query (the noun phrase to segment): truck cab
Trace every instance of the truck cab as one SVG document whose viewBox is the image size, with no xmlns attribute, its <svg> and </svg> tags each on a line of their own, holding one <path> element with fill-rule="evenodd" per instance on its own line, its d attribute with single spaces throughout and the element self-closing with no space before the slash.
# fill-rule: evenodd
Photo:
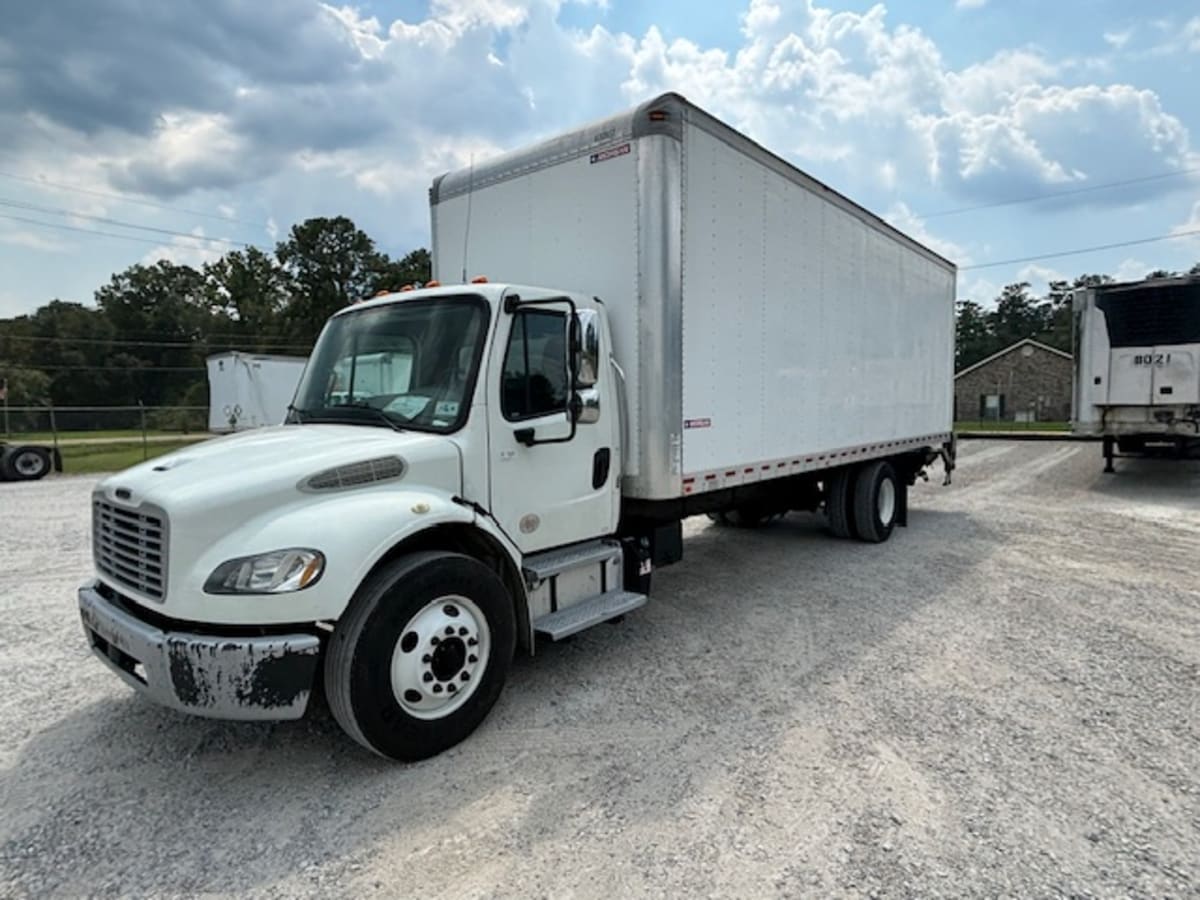
<svg viewBox="0 0 1200 900">
<path fill-rule="evenodd" d="M 350 733 L 374 751 L 404 758 L 427 755 L 446 746 L 446 719 L 468 724 L 494 700 L 515 647 L 532 648 L 535 627 L 558 637 L 637 607 L 646 596 L 626 588 L 624 550 L 613 536 L 620 516 L 621 403 L 604 306 L 593 298 L 527 287 L 471 284 L 390 294 L 348 307 L 331 318 L 317 342 L 285 425 L 214 440 L 141 465 L 102 481 L 93 497 L 95 580 L 79 591 L 85 629 L 93 649 L 130 684 L 170 707 L 204 715 L 239 719 L 299 717 L 307 706 L 325 643 L 325 684 L 333 712 Z M 403 732 L 368 716 L 390 696 Z M 389 670 L 386 679 L 369 674 L 378 665 Z"/>
</svg>

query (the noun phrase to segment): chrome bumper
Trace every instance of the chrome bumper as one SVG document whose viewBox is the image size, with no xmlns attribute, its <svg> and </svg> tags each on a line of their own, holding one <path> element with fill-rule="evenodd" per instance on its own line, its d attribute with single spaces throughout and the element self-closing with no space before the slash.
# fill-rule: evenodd
<svg viewBox="0 0 1200 900">
<path fill-rule="evenodd" d="M 198 716 L 236 720 L 279 720 L 300 718 L 306 710 L 319 658 L 320 638 L 304 633 L 255 637 L 206 635 L 161 630 L 133 616 L 102 596 L 91 583 L 78 589 L 78 600 L 85 634 L 94 653 L 133 689 L 168 708 Z"/>
</svg>

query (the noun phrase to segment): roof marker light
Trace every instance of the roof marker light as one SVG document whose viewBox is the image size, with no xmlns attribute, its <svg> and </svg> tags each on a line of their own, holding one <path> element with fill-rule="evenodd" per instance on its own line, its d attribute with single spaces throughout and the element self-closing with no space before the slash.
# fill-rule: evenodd
<svg viewBox="0 0 1200 900">
<path fill-rule="evenodd" d="M 441 282 L 437 280 L 429 280 L 425 285 L 426 289 L 427 288 L 441 287 Z"/>
<path fill-rule="evenodd" d="M 477 276 L 471 279 L 471 284 L 484 284 L 488 283 L 488 277 L 480 275 L 482 276 Z"/>
<path fill-rule="evenodd" d="M 416 289 L 413 284 L 408 284 L 399 288 L 400 292 L 410 292 Z"/>
</svg>

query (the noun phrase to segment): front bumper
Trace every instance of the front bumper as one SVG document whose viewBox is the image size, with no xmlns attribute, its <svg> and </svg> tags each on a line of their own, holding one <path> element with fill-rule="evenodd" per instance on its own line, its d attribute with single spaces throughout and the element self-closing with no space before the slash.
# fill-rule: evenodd
<svg viewBox="0 0 1200 900">
<path fill-rule="evenodd" d="M 316 635 L 300 633 L 263 636 L 227 636 L 167 631 L 143 621 L 100 594 L 93 583 L 79 588 L 78 598 L 85 635 L 95 655 L 136 691 L 169 708 L 194 715 L 230 720 L 280 720 L 301 718 L 307 706 L 319 661 L 320 641 Z"/>
</svg>

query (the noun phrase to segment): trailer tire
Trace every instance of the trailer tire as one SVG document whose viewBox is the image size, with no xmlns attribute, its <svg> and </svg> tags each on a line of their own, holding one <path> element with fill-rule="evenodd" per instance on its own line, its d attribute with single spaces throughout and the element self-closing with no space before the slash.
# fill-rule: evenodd
<svg viewBox="0 0 1200 900">
<path fill-rule="evenodd" d="M 854 486 L 854 504 L 856 528 L 860 539 L 872 543 L 881 543 L 887 540 L 896 524 L 902 488 L 892 465 L 885 460 L 878 460 L 864 465 L 858 472 Z"/>
<path fill-rule="evenodd" d="M 825 503 L 830 529 L 834 536 L 840 538 L 850 538 L 856 536 L 853 489 L 854 483 L 854 468 L 846 467 L 834 471 L 827 478 L 825 484 Z"/>
<path fill-rule="evenodd" d="M 483 720 L 501 693 L 515 648 L 516 629 L 512 598 L 493 570 L 467 555 L 443 552 L 424 552 L 405 556 L 381 568 L 362 583 L 334 631 L 326 651 L 324 669 L 325 688 L 331 712 L 346 733 L 372 752 L 393 760 L 414 761 L 432 756 L 464 740 Z"/>
<path fill-rule="evenodd" d="M 5 478 L 16 481 L 30 481 L 37 480 L 48 474 L 53 465 L 51 453 L 46 448 L 31 446 L 18 446 L 8 449 L 3 460 Z"/>
</svg>

